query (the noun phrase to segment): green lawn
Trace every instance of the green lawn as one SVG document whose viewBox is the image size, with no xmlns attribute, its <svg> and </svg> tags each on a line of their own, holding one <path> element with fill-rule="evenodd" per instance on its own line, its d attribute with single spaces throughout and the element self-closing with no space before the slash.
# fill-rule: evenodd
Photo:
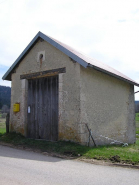
<svg viewBox="0 0 139 185">
<path fill-rule="evenodd" d="M 138 121 L 139 121 L 139 113 L 136 113 L 136 115 L 135 120 Z"/>
<path fill-rule="evenodd" d="M 138 138 L 139 138 L 139 117 L 139 113 L 136 113 L 136 118 L 135 116 L 136 124 L 136 134 L 138 134 L 138 135 L 135 136 Z"/>
<path fill-rule="evenodd" d="M 4 134 L 5 132 L 6 134 L 6 129 L 4 128 L 0 128 L 0 133 Z"/>
<path fill-rule="evenodd" d="M 6 131 L 6 123 L 5 125 L 6 119 L 5 118 L 1 118 L 1 115 L 0 117 L 0 133 L 5 133 Z"/>
</svg>

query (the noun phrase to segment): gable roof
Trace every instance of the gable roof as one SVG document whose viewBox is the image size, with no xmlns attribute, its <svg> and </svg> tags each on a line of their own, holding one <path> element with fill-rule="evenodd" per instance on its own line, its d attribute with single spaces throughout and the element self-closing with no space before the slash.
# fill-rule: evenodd
<svg viewBox="0 0 139 185">
<path fill-rule="evenodd" d="M 93 59 L 77 51 L 71 47 L 53 38 L 46 35 L 41 32 L 38 32 L 37 34 L 24 50 L 12 65 L 5 74 L 2 78 L 4 80 L 10 80 L 11 82 L 11 75 L 16 67 L 27 54 L 36 43 L 40 37 L 41 38 L 43 39 L 47 42 L 64 53 L 72 59 L 79 63 L 81 65 L 86 68 L 89 67 L 90 67 L 102 72 L 120 79 L 134 85 L 139 86 L 139 84 L 134 81 L 118 71 L 103 63 L 95 59 Z"/>
</svg>

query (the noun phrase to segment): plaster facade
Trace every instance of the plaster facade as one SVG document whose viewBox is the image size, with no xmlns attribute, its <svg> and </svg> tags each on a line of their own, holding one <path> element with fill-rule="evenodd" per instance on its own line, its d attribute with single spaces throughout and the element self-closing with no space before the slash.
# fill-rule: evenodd
<svg viewBox="0 0 139 185">
<path fill-rule="evenodd" d="M 123 142 L 124 143 L 135 143 L 135 120 L 134 97 L 134 86 L 128 83 L 103 73 L 95 70 L 91 68 L 86 69 L 82 67 L 80 71 L 81 77 L 81 106 L 80 104 L 81 110 L 81 123 L 85 123 L 88 123 L 89 127 L 92 131 L 92 136 L 93 134 L 94 139 L 98 145 Z M 81 136 L 81 142 L 87 141 L 88 133 Z M 85 124 L 81 124 L 82 128 L 81 127 L 82 132 L 85 130 L 84 125 Z"/>
<path fill-rule="evenodd" d="M 110 138 L 123 142 L 131 143 L 135 142 L 134 97 L 134 87 L 128 83 L 90 68 L 84 68 L 78 63 L 72 60 L 66 55 L 45 41 L 39 40 L 22 60 L 19 65 L 12 74 L 11 108 L 10 126 L 10 130 L 13 131 L 19 132 L 26 136 L 27 134 L 27 110 L 28 88 L 28 80 L 24 79 L 20 81 L 20 75 L 66 67 L 66 73 L 59 74 L 59 108 L 58 137 L 59 140 L 69 140 L 81 143 L 82 144 L 87 144 L 89 135 L 84 123 L 87 123 L 92 132 L 92 133 L 97 145 L 111 144 Z M 12 108 L 13 108 L 14 103 L 20 103 L 20 110 L 18 113 L 14 113 Z M 43 58 L 40 62 L 40 54 L 43 54 Z"/>
<path fill-rule="evenodd" d="M 72 60 L 67 56 L 63 53 L 45 41 L 39 40 L 21 62 L 20 65 L 16 68 L 15 73 L 12 74 L 12 81 L 11 104 L 11 112 L 10 125 L 11 131 L 19 132 L 26 136 L 27 132 L 27 102 L 28 94 L 27 96 L 28 86 L 28 80 L 20 80 L 20 75 L 32 73 L 66 67 L 66 73 L 59 74 L 59 121 L 58 125 L 59 129 L 59 139 L 70 140 L 80 142 L 80 137 L 78 133 L 78 125 L 80 118 L 79 112 L 80 106 L 80 65 Z M 20 103 L 20 112 L 16 113 L 13 112 L 13 107 L 14 103 Z M 41 64 L 38 58 L 41 53 L 45 54 L 45 60 L 44 58 Z"/>
</svg>

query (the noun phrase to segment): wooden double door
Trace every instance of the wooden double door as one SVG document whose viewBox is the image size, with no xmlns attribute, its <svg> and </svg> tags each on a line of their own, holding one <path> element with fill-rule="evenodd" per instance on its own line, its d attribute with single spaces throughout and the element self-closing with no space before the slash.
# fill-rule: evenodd
<svg viewBox="0 0 139 185">
<path fill-rule="evenodd" d="M 58 76 L 52 76 L 50 77 L 49 77 L 33 79 L 28 80 L 28 98 L 27 117 L 27 134 L 29 138 L 33 138 L 50 140 L 54 141 L 58 140 Z"/>
</svg>

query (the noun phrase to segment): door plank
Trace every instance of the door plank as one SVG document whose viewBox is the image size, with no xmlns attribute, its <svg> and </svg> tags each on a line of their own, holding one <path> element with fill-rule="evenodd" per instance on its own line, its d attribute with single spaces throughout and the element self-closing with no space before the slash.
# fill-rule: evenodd
<svg viewBox="0 0 139 185">
<path fill-rule="evenodd" d="M 51 77 L 34 79 L 28 81 L 28 106 L 30 106 L 30 113 L 28 113 L 28 137 L 40 139 L 43 139 L 55 141 L 58 140 L 58 76 L 53 76 Z"/>
</svg>

